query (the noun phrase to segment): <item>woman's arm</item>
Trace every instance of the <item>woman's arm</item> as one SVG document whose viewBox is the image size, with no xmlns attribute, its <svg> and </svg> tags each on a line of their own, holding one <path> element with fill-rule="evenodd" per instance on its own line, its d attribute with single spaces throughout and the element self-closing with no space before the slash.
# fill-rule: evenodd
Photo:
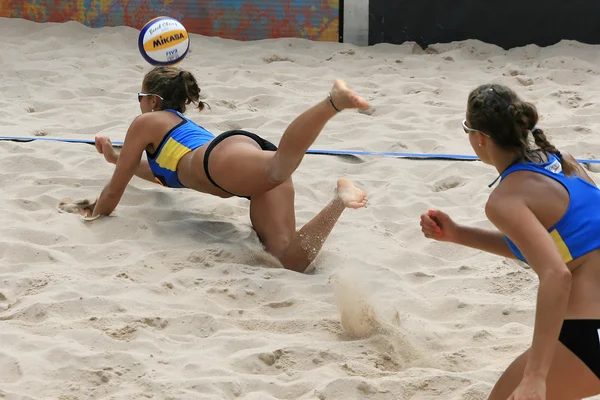
<svg viewBox="0 0 600 400">
<path fill-rule="evenodd" d="M 520 196 L 508 194 L 500 196 L 491 196 L 486 206 L 486 214 L 491 222 L 509 237 L 521 251 L 528 263 L 539 276 L 539 283 L 533 339 L 524 374 L 524 379 L 541 380 L 545 382 L 553 357 L 560 330 L 566 313 L 570 291 L 571 281 L 571 274 L 551 236 Z"/>
<path fill-rule="evenodd" d="M 144 159 L 141 159 L 138 167 L 134 174 L 136 176 L 140 178 L 151 182 L 156 183 L 155 177 L 153 173 L 150 168 L 148 161 Z M 113 164 L 117 165 L 118 159 L 118 155 L 117 158 Z"/>
<path fill-rule="evenodd" d="M 477 249 L 508 258 L 517 259 L 509 247 L 502 232 L 494 230 L 465 226 L 459 226 L 455 243 L 461 245 Z"/>
<path fill-rule="evenodd" d="M 105 186 L 96 202 L 92 216 L 95 217 L 102 215 L 110 215 L 114 210 L 118 204 L 129 182 L 133 176 L 141 167 L 141 160 L 142 154 L 149 142 L 143 132 L 148 132 L 150 128 L 148 121 L 148 117 L 142 114 L 135 119 L 130 126 L 127 132 L 122 149 L 116 162 L 116 166 L 111 179 L 107 185 Z M 143 175 L 147 172 L 142 170 Z"/>
<path fill-rule="evenodd" d="M 510 249 L 502 233 L 496 230 L 492 230 L 460 225 L 455 223 L 449 215 L 439 210 L 431 209 L 428 212 L 421 215 L 421 223 L 422 231 L 426 237 L 436 240 L 450 242 L 484 251 L 508 258 L 516 258 Z"/>
<path fill-rule="evenodd" d="M 114 148 L 109 138 L 103 136 L 101 137 L 96 137 L 95 141 L 95 145 L 98 152 L 104 155 L 105 160 L 110 163 L 116 165 L 118 161 L 119 154 Z M 135 172 L 135 175 L 142 179 L 155 183 L 156 183 L 154 175 L 151 170 L 149 164 L 147 160 L 141 159 L 139 165 L 139 166 Z"/>
</svg>

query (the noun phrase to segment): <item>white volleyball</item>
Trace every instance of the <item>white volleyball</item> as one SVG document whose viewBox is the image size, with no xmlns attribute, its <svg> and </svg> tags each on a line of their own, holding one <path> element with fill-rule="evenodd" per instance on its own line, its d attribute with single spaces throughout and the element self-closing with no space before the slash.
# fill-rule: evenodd
<svg viewBox="0 0 600 400">
<path fill-rule="evenodd" d="M 173 65 L 182 61 L 188 53 L 190 42 L 189 36 L 185 27 L 177 20 L 171 17 L 161 16 L 148 21 L 143 27 L 140 32 L 138 40 L 138 47 L 141 54 L 146 61 L 151 64 L 157 66 Z"/>
</svg>

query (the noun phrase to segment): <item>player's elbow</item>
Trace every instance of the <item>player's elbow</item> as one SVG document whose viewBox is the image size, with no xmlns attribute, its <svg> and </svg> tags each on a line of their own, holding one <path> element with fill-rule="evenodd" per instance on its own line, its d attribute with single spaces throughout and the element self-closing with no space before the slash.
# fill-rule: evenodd
<svg viewBox="0 0 600 400">
<path fill-rule="evenodd" d="M 545 270 L 543 274 L 540 274 L 540 281 L 551 281 L 558 286 L 565 288 L 566 290 L 570 290 L 572 279 L 572 275 L 570 271 L 564 263 L 562 266 L 558 266 L 553 268 L 549 268 Z"/>
</svg>

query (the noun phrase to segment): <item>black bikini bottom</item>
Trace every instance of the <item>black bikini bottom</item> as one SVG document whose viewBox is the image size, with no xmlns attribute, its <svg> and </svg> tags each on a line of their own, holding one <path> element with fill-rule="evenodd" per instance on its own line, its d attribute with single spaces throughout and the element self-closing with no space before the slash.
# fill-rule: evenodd
<svg viewBox="0 0 600 400">
<path fill-rule="evenodd" d="M 218 188 L 234 196 L 244 198 L 250 200 L 250 197 L 246 196 L 237 195 L 226 190 L 217 184 L 210 175 L 208 167 L 209 156 L 213 149 L 221 142 L 229 137 L 236 135 L 241 135 L 249 137 L 258 143 L 262 150 L 269 151 L 277 151 L 277 146 L 270 142 L 253 133 L 242 130 L 231 130 L 222 133 L 212 140 L 209 144 L 205 152 L 203 162 L 205 174 L 211 183 Z"/>
<path fill-rule="evenodd" d="M 559 341 L 587 365 L 588 368 L 600 379 L 600 320 L 574 319 L 563 320 L 563 324 L 559 336 Z"/>
</svg>

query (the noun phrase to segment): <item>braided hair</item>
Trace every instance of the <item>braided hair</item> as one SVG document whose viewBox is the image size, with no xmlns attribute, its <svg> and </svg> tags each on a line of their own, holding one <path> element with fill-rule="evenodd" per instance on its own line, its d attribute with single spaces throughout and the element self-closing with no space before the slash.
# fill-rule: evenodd
<svg viewBox="0 0 600 400">
<path fill-rule="evenodd" d="M 487 133 L 496 145 L 507 150 L 517 150 L 521 159 L 527 161 L 542 161 L 539 153 L 531 145 L 529 138 L 530 132 L 537 148 L 545 153 L 555 154 L 560 160 L 564 174 L 569 176 L 575 172 L 576 167 L 562 157 L 561 153 L 548 139 L 543 130 L 536 125 L 539 118 L 535 105 L 521 100 L 513 90 L 503 85 L 495 84 L 485 84 L 476 88 L 468 95 L 467 118 L 472 128 Z"/>
</svg>

